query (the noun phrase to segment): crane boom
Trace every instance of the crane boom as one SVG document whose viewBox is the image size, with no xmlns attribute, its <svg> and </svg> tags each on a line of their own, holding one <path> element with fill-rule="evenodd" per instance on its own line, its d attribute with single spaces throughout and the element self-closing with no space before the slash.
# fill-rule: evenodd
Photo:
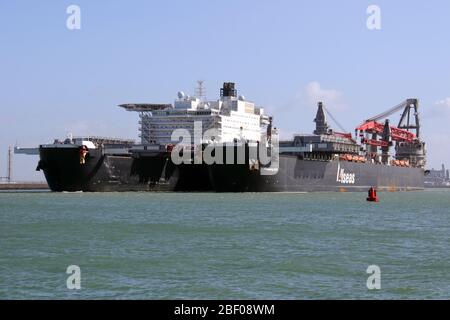
<svg viewBox="0 0 450 320">
<path fill-rule="evenodd" d="M 391 133 L 392 135 L 392 139 L 395 141 L 407 141 L 411 142 L 412 141 L 416 138 L 415 134 L 409 131 L 402 129 L 400 129 L 396 127 L 390 126 Z M 358 131 L 377 133 L 378 135 L 382 134 L 384 129 L 384 125 L 375 121 L 370 121 L 363 124 L 357 128 L 355 129 Z"/>
<path fill-rule="evenodd" d="M 418 99 L 412 98 L 406 100 L 384 112 L 370 118 L 355 129 L 356 137 L 359 133 L 361 143 L 366 145 L 368 154 L 377 155 L 379 147 L 381 150 L 381 163 L 388 164 L 391 156 L 388 151 L 395 141 L 395 161 L 405 161 L 413 166 L 417 167 L 424 168 L 426 161 L 425 154 L 426 156 L 425 142 L 420 140 L 420 122 L 418 109 L 419 105 Z M 387 117 L 403 109 L 397 126 L 391 126 Z M 384 125 L 378 121 L 385 119 Z"/>
<path fill-rule="evenodd" d="M 366 122 L 373 121 L 377 121 L 383 119 L 396 112 L 405 108 L 408 102 L 408 100 L 406 100 L 384 112 L 377 115 L 366 120 Z"/>
<path fill-rule="evenodd" d="M 338 122 L 328 109 L 324 106 L 323 107 L 323 108 L 327 114 L 339 128 L 342 132 L 346 132 L 348 131 L 344 129 L 342 125 Z"/>
</svg>

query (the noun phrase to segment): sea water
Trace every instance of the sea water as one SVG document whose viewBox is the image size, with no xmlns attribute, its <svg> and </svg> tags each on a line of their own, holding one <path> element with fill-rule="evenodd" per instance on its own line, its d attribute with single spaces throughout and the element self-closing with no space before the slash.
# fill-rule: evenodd
<svg viewBox="0 0 450 320">
<path fill-rule="evenodd" d="M 359 299 L 450 299 L 450 189 L 399 193 L 379 193 L 381 203 L 367 203 L 365 193 L 88 193 L 10 192 L 0 193 L 0 299 Z M 70 289 L 67 279 L 72 275 L 65 272 L 69 266 L 78 266 L 80 289 Z M 369 266 L 378 266 L 379 289 L 368 288 L 367 281 L 371 274 L 366 272 Z"/>
</svg>

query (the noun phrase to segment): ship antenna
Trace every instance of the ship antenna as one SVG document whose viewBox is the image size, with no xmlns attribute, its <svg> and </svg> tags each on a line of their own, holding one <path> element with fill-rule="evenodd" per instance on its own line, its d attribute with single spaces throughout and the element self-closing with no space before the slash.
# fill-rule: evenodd
<svg viewBox="0 0 450 320">
<path fill-rule="evenodd" d="M 197 87 L 195 91 L 196 93 L 197 98 L 199 98 L 201 100 L 206 100 L 206 94 L 204 86 L 204 80 L 197 80 Z"/>
</svg>

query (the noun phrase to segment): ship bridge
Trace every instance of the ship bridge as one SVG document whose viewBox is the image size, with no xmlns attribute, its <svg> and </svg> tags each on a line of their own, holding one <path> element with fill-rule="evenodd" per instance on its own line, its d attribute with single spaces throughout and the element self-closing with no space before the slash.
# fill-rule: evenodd
<svg viewBox="0 0 450 320">
<path fill-rule="evenodd" d="M 201 123 L 202 136 L 208 129 L 217 129 L 220 141 L 233 141 L 237 139 L 245 139 L 251 141 L 259 141 L 261 137 L 261 129 L 269 123 L 269 117 L 264 114 L 264 109 L 257 106 L 242 95 L 238 95 L 233 82 L 225 82 L 220 91 L 220 98 L 216 100 L 206 100 L 202 86 L 198 90 L 198 96 L 191 96 L 179 91 L 173 104 L 137 103 L 129 103 L 118 105 L 126 110 L 139 113 L 140 136 L 142 144 L 171 144 L 176 143 L 178 139 L 171 137 L 177 129 L 185 129 L 189 131 L 191 136 L 195 136 L 194 131 L 196 121 Z M 204 83 L 200 80 L 199 84 Z"/>
<path fill-rule="evenodd" d="M 153 111 L 169 109 L 173 108 L 172 104 L 163 104 L 143 103 L 131 103 L 127 104 L 122 104 L 118 106 L 121 107 L 128 111 L 143 112 L 149 112 Z"/>
</svg>

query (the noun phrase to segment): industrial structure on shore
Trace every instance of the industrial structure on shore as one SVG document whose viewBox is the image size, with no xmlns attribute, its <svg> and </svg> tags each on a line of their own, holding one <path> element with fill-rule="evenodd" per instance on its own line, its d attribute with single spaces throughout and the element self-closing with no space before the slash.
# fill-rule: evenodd
<svg viewBox="0 0 450 320">
<path fill-rule="evenodd" d="M 7 160 L 7 165 L 6 176 L 2 177 L 0 175 L 0 182 L 4 182 L 11 183 L 12 181 L 12 149 L 10 145 L 8 149 Z"/>
<path fill-rule="evenodd" d="M 450 173 L 448 169 L 446 169 L 444 164 L 442 164 L 442 166 L 440 170 L 435 170 L 433 167 L 431 170 L 427 170 L 425 178 L 425 187 L 430 188 L 449 188 L 450 186 Z"/>
<path fill-rule="evenodd" d="M 5 190 L 38 190 L 49 189 L 47 182 L 18 182 L 14 181 L 12 176 L 13 170 L 13 150 L 11 146 L 8 148 L 7 161 L 6 174 L 4 177 L 0 177 L 0 191 Z"/>
</svg>

